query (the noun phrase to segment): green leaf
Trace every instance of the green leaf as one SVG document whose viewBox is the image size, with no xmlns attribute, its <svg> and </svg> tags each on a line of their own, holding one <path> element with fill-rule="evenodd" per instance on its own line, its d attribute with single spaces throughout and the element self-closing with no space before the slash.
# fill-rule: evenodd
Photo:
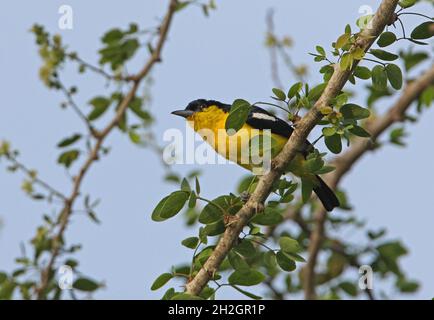
<svg viewBox="0 0 434 320">
<path fill-rule="evenodd" d="M 394 64 L 388 64 L 385 68 L 386 73 L 390 83 L 393 88 L 397 90 L 401 89 L 403 82 L 403 77 L 401 69 L 396 65 Z"/>
<path fill-rule="evenodd" d="M 137 116 L 145 122 L 149 122 L 153 119 L 152 118 L 148 111 L 142 109 L 142 105 L 143 103 L 142 99 L 138 97 L 134 97 L 130 103 L 129 102 L 128 108 Z"/>
<path fill-rule="evenodd" d="M 398 55 L 393 54 L 389 52 L 379 49 L 371 49 L 370 52 L 371 54 L 380 59 L 386 61 L 392 61 L 398 59 Z"/>
<path fill-rule="evenodd" d="M 401 56 L 404 61 L 406 71 L 407 70 L 408 71 L 425 60 L 428 59 L 429 55 L 425 52 L 421 51 L 422 52 L 417 52 L 401 53 Z"/>
<path fill-rule="evenodd" d="M 251 258 L 255 256 L 256 254 L 256 250 L 250 240 L 244 239 L 244 240 L 240 242 L 237 246 L 234 247 L 234 250 L 243 256 L 247 258 Z"/>
<path fill-rule="evenodd" d="M 322 130 L 323 135 L 327 137 L 330 136 L 334 135 L 336 132 L 336 128 L 334 127 L 324 127 Z"/>
<path fill-rule="evenodd" d="M 367 109 L 359 106 L 355 104 L 346 104 L 341 107 L 339 111 L 340 111 L 345 119 L 349 119 L 358 120 L 362 119 L 367 118 L 370 116 L 370 111 Z"/>
<path fill-rule="evenodd" d="M 273 88 L 272 91 L 278 100 L 284 101 L 286 100 L 286 96 L 284 92 L 281 89 L 277 88 Z"/>
<path fill-rule="evenodd" d="M 397 39 L 396 35 L 392 32 L 383 32 L 380 36 L 377 42 L 377 44 L 381 47 L 385 47 L 390 45 L 396 41 Z"/>
<path fill-rule="evenodd" d="M 206 299 L 214 300 L 215 298 L 215 289 L 208 286 L 207 286 L 201 291 L 200 296 L 201 298 Z"/>
<path fill-rule="evenodd" d="M 342 143 L 340 135 L 336 134 L 335 134 L 331 136 L 326 136 L 324 139 L 327 147 L 331 152 L 335 154 L 339 154 L 341 152 L 342 148 Z"/>
<path fill-rule="evenodd" d="M 224 213 L 219 207 L 218 203 L 213 200 L 212 202 L 207 204 L 203 209 L 199 216 L 199 222 L 203 224 L 210 224 L 218 221 L 222 219 L 224 214 Z"/>
<path fill-rule="evenodd" d="M 300 255 L 296 253 L 291 253 L 285 252 L 286 255 L 291 259 L 295 261 L 302 262 L 306 262 L 306 260 Z"/>
<path fill-rule="evenodd" d="M 180 243 L 184 246 L 191 249 L 195 249 L 197 246 L 199 242 L 199 239 L 196 237 L 189 237 L 185 239 Z"/>
<path fill-rule="evenodd" d="M 336 168 L 333 166 L 326 165 L 324 166 L 320 169 L 314 172 L 316 174 L 320 175 L 328 173 L 334 171 Z"/>
<path fill-rule="evenodd" d="M 195 189 L 197 194 L 199 195 L 201 190 L 200 191 L 200 186 L 199 181 L 197 176 L 195 176 Z"/>
<path fill-rule="evenodd" d="M 346 33 L 342 35 L 337 39 L 335 46 L 336 49 L 339 49 L 345 46 L 348 42 L 350 40 L 351 34 Z"/>
<path fill-rule="evenodd" d="M 291 88 L 289 90 L 287 95 L 289 99 L 292 99 L 295 95 L 299 93 L 303 86 L 303 83 L 299 82 L 298 82 L 291 86 Z"/>
<path fill-rule="evenodd" d="M 316 46 L 316 50 L 320 55 L 325 56 L 326 56 L 326 53 L 323 47 L 319 46 Z"/>
<path fill-rule="evenodd" d="M 291 272 L 295 270 L 296 266 L 295 262 L 291 259 L 290 259 L 288 255 L 281 251 L 278 251 L 276 255 L 277 262 L 281 269 L 285 271 Z"/>
<path fill-rule="evenodd" d="M 243 290 L 235 285 L 231 285 L 232 287 L 241 293 L 252 299 L 256 300 L 260 300 L 263 298 L 260 296 L 258 296 L 254 294 L 247 291 Z"/>
<path fill-rule="evenodd" d="M 189 182 L 188 183 L 187 179 L 183 178 L 183 180 L 181 182 L 181 186 L 180 186 L 182 191 L 191 192 L 191 188 Z"/>
<path fill-rule="evenodd" d="M 350 53 L 346 52 L 342 57 L 340 61 L 340 67 L 342 71 L 349 69 L 351 69 L 353 62 L 353 57 Z"/>
<path fill-rule="evenodd" d="M 205 228 L 204 227 L 200 227 L 199 230 L 199 238 L 201 243 L 206 244 L 207 244 L 208 240 L 207 242 L 207 235 L 205 231 Z"/>
<path fill-rule="evenodd" d="M 386 90 L 387 88 L 387 74 L 384 67 L 377 65 L 372 70 L 372 82 L 374 89 L 378 90 L 379 91 Z"/>
<path fill-rule="evenodd" d="M 402 277 L 401 277 L 397 280 L 396 285 L 402 293 L 412 293 L 418 290 L 419 288 L 419 283 L 415 281 L 410 281 Z"/>
<path fill-rule="evenodd" d="M 176 293 L 174 288 L 169 288 L 165 293 L 162 298 L 162 300 L 170 300 Z"/>
<path fill-rule="evenodd" d="M 284 236 L 279 239 L 279 245 L 282 251 L 288 253 L 296 253 L 301 251 L 301 248 L 297 240 L 291 238 L 286 236 Z"/>
<path fill-rule="evenodd" d="M 173 275 L 170 273 L 163 273 L 154 281 L 151 287 L 151 290 L 156 290 L 164 286 L 167 282 L 173 278 Z"/>
<path fill-rule="evenodd" d="M 269 250 L 263 254 L 263 262 L 265 267 L 272 269 L 275 267 L 276 267 L 276 256 L 274 252 L 274 251 Z"/>
<path fill-rule="evenodd" d="M 141 141 L 141 137 L 138 133 L 131 129 L 128 131 L 128 135 L 132 143 L 133 142 L 135 144 L 139 144 Z"/>
<path fill-rule="evenodd" d="M 140 46 L 140 44 L 137 38 L 126 37 L 122 37 L 122 39 L 108 43 L 106 47 L 102 48 L 99 52 L 101 56 L 99 63 L 102 65 L 109 63 L 112 70 L 116 70 L 117 68 L 121 66 L 134 55 L 137 50 Z"/>
<path fill-rule="evenodd" d="M 314 173 L 314 174 L 324 166 L 324 159 L 323 161 L 321 157 L 314 157 L 310 158 L 306 161 L 305 161 L 303 165 L 306 171 L 310 173 Z"/>
<path fill-rule="evenodd" d="M 88 217 L 95 223 L 98 224 L 102 223 L 101 222 L 96 215 L 96 213 L 94 211 L 91 210 L 87 211 L 87 213 Z"/>
<path fill-rule="evenodd" d="M 314 101 L 319 99 L 324 90 L 327 85 L 327 83 L 323 83 L 316 86 L 309 91 L 308 97 L 309 99 Z"/>
<path fill-rule="evenodd" d="M 208 224 L 205 226 L 204 231 L 207 236 L 215 236 L 221 234 L 225 231 L 225 225 L 223 220 L 221 219 L 216 222 Z"/>
<path fill-rule="evenodd" d="M 233 129 L 236 133 L 243 126 L 246 121 L 251 109 L 251 106 L 249 102 L 245 100 L 241 99 L 236 99 L 233 103 L 229 114 L 226 120 L 225 126 L 226 130 Z"/>
<path fill-rule="evenodd" d="M 101 285 L 94 281 L 90 279 L 86 278 L 78 278 L 73 284 L 73 288 L 74 288 L 81 291 L 90 292 L 97 290 Z"/>
<path fill-rule="evenodd" d="M 401 0 L 397 3 L 403 8 L 407 8 L 413 6 L 416 2 L 418 0 Z"/>
<path fill-rule="evenodd" d="M 6 281 L 8 277 L 6 273 L 2 272 L 0 272 L 0 284 L 1 284 Z"/>
<path fill-rule="evenodd" d="M 356 285 L 353 284 L 353 283 L 346 281 L 339 283 L 339 286 L 343 291 L 349 295 L 354 297 L 357 296 L 357 290 L 358 292 Z"/>
<path fill-rule="evenodd" d="M 365 55 L 365 51 L 361 48 L 358 47 L 354 49 L 351 52 L 351 56 L 352 56 L 354 60 L 361 60 L 363 59 Z"/>
<path fill-rule="evenodd" d="M 414 39 L 427 39 L 433 36 L 434 34 L 434 22 L 428 21 L 421 24 L 414 29 L 411 34 L 411 38 Z"/>
<path fill-rule="evenodd" d="M 421 103 L 427 107 L 429 107 L 434 100 L 434 86 L 430 86 L 423 91 L 419 98 Z"/>
<path fill-rule="evenodd" d="M 82 135 L 80 134 L 75 134 L 70 137 L 64 139 L 57 144 L 57 147 L 60 148 L 61 148 L 72 145 L 73 144 L 79 140 L 81 139 Z"/>
<path fill-rule="evenodd" d="M 197 196 L 195 192 L 193 191 L 191 191 L 188 203 L 188 207 L 190 208 L 194 208 L 196 205 L 197 200 Z"/>
<path fill-rule="evenodd" d="M 103 43 L 108 44 L 112 44 L 117 42 L 123 38 L 124 34 L 120 29 L 116 28 L 114 29 L 112 29 L 105 33 L 101 40 L 102 40 Z"/>
<path fill-rule="evenodd" d="M 58 163 L 63 165 L 67 168 L 69 168 L 72 164 L 72 163 L 78 159 L 80 153 L 79 150 L 70 150 L 61 154 L 58 158 Z"/>
<path fill-rule="evenodd" d="M 374 240 L 378 239 L 382 237 L 386 234 L 386 230 L 387 229 L 383 228 L 377 231 L 368 230 L 367 234 L 370 240 Z"/>
<path fill-rule="evenodd" d="M 93 106 L 93 109 L 88 116 L 88 119 L 91 121 L 95 120 L 101 116 L 107 110 L 110 105 L 111 101 L 108 99 L 104 97 L 100 96 L 98 96 L 89 101 L 89 104 Z"/>
<path fill-rule="evenodd" d="M 172 217 L 178 213 L 184 206 L 189 197 L 189 192 L 183 191 L 175 191 L 168 196 L 162 199 L 157 205 L 152 214 L 152 220 L 157 221 L 162 221 Z"/>
<path fill-rule="evenodd" d="M 405 131 L 403 127 L 399 127 L 401 128 L 396 128 L 391 131 L 390 134 L 390 142 L 397 145 L 401 146 L 405 146 L 405 144 L 402 140 L 402 138 L 406 136 L 406 135 Z"/>
<path fill-rule="evenodd" d="M 182 10 L 188 6 L 192 1 L 178 1 L 175 8 L 175 12 L 178 12 Z"/>
<path fill-rule="evenodd" d="M 348 131 L 357 136 L 362 137 L 370 137 L 370 134 L 363 128 L 357 125 L 352 125 L 354 126 L 350 129 Z"/>
<path fill-rule="evenodd" d="M 207 260 L 213 252 L 214 247 L 213 246 L 209 246 L 205 248 L 200 252 L 200 253 L 196 255 L 195 262 L 196 265 L 201 267 Z M 202 244 L 203 243 L 205 242 L 201 240 Z"/>
<path fill-rule="evenodd" d="M 229 276 L 228 280 L 230 284 L 235 285 L 247 286 L 251 286 L 259 284 L 265 280 L 265 275 L 258 271 L 253 269 L 248 269 L 246 270 L 236 270 Z"/>
<path fill-rule="evenodd" d="M 397 241 L 391 241 L 382 244 L 378 246 L 377 247 L 378 252 L 383 256 L 394 259 L 401 256 L 405 255 L 409 252 L 408 251 L 405 247 L 402 246 L 401 242 Z"/>
<path fill-rule="evenodd" d="M 326 52 L 325 52 L 324 48 L 318 45 L 316 47 L 316 51 L 322 56 L 326 56 Z"/>
<path fill-rule="evenodd" d="M 369 68 L 362 66 L 357 66 L 354 71 L 354 76 L 361 79 L 366 80 L 370 78 L 371 76 L 371 72 Z"/>
<path fill-rule="evenodd" d="M 311 180 L 310 182 L 310 179 L 303 179 L 302 177 L 302 186 L 301 190 L 302 194 L 302 199 L 304 203 L 307 203 L 309 200 L 311 196 L 313 188 L 313 184 Z M 327 138 L 329 138 L 328 136 Z"/>
<path fill-rule="evenodd" d="M 283 221 L 283 217 L 280 212 L 276 209 L 274 208 L 266 207 L 264 211 L 262 212 L 257 213 L 252 220 L 252 222 L 261 225 L 268 225 L 266 226 L 276 225 Z"/>
<path fill-rule="evenodd" d="M 230 264 L 234 269 L 234 270 L 245 271 L 249 271 L 250 267 L 241 255 L 236 252 L 237 251 L 231 250 L 228 255 L 228 259 Z"/>
</svg>

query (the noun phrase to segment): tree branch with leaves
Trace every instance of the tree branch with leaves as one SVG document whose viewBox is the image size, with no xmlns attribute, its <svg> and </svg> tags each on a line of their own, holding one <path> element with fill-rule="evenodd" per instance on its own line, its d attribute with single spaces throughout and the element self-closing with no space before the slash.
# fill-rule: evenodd
<svg viewBox="0 0 434 320">
<path fill-rule="evenodd" d="M 125 74 L 124 64 L 132 58 L 140 46 L 138 38 L 140 31 L 136 24 L 132 24 L 126 31 L 116 28 L 109 31 L 101 38 L 104 46 L 99 52 L 101 56 L 98 67 L 85 61 L 74 52 L 68 52 L 59 35 L 50 36 L 41 25 L 35 25 L 32 30 L 35 35 L 40 54 L 44 62 L 40 70 L 40 77 L 49 88 L 62 91 L 67 99 L 61 106 L 71 107 L 88 128 L 86 144 L 86 157 L 72 178 L 72 188 L 68 197 L 36 176 L 36 171 L 28 169 L 17 160 L 18 152 L 11 149 L 9 143 L 3 142 L 1 156 L 11 163 L 11 170 L 22 170 L 30 179 L 25 181 L 28 193 L 43 200 L 45 195 L 33 194 L 33 183 L 49 191 L 49 200 L 53 194 L 62 202 L 57 216 L 53 218 L 45 216 L 47 226 L 39 227 L 37 236 L 32 240 L 36 250 L 33 262 L 28 258 L 18 259 L 26 268 L 19 275 L 24 274 L 27 269 L 36 268 L 40 274 L 40 281 L 28 280 L 22 284 L 14 280 L 18 274 L 13 275 L 8 284 L 10 288 L 5 295 L 12 294 L 14 288 L 19 287 L 24 292 L 23 297 L 28 298 L 34 297 L 38 299 L 59 298 L 61 293 L 55 282 L 55 272 L 60 256 L 79 248 L 66 249 L 64 238 L 71 217 L 76 211 L 76 202 L 82 195 L 82 185 L 91 168 L 108 150 L 104 143 L 116 127 L 128 134 L 133 142 L 139 143 L 140 138 L 135 131 L 138 125 L 128 126 L 126 120 L 127 112 L 131 112 L 142 121 L 142 127 L 148 127 L 151 119 L 149 112 L 142 108 L 142 99 L 137 96 L 142 84 L 156 63 L 161 62 L 162 52 L 175 12 L 180 9 L 180 3 L 176 0 L 170 0 L 166 13 L 160 25 L 155 28 L 156 40 L 147 43 L 149 55 L 142 69 L 133 75 Z M 113 93 L 110 98 L 98 96 L 89 101 L 94 108 L 87 116 L 73 99 L 77 91 L 76 87 L 67 88 L 61 80 L 58 72 L 67 59 L 79 64 L 79 71 L 82 73 L 89 70 L 102 76 L 122 88 L 126 88 L 125 92 L 118 91 Z M 77 161 L 82 152 L 78 149 L 71 149 L 59 155 L 58 162 L 68 168 Z M 93 291 L 101 285 L 87 278 L 80 278 L 74 284 L 74 288 L 86 292 Z M 104 114 L 112 104 L 116 104 L 114 115 L 102 129 L 96 129 L 94 122 Z M 84 135 L 74 134 L 58 143 L 58 148 L 68 148 L 80 141 Z M 89 196 L 85 196 L 85 210 L 93 221 L 98 221 L 93 210 L 98 201 L 91 203 Z M 74 269 L 77 264 L 74 260 L 67 260 L 65 264 Z M 113 74 L 103 68 L 106 64 L 110 65 Z M 45 251 L 46 262 L 41 261 L 40 256 Z"/>
</svg>

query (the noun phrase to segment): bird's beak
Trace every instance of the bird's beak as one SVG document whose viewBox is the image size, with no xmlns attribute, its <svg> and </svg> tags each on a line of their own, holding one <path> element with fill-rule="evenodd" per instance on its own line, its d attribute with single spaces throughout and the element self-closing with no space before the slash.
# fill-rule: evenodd
<svg viewBox="0 0 434 320">
<path fill-rule="evenodd" d="M 173 111 L 172 114 L 186 118 L 187 118 L 193 115 L 194 113 L 194 111 L 188 110 L 176 110 L 178 111 Z"/>
</svg>

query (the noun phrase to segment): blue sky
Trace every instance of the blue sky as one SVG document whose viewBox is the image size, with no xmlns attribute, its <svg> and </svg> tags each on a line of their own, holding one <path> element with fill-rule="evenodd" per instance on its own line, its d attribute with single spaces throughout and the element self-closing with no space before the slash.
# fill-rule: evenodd
<svg viewBox="0 0 434 320">
<path fill-rule="evenodd" d="M 310 80 L 319 82 L 312 59 L 308 54 L 318 44 L 326 46 L 342 33 L 346 23 L 356 21 L 361 6 L 368 5 L 375 9 L 380 1 L 254 1 L 218 1 L 218 9 L 207 19 L 198 8 L 190 8 L 176 15 L 163 56 L 163 63 L 153 69 L 152 103 L 151 109 L 156 116 L 155 131 L 159 141 L 167 128 L 184 128 L 184 123 L 169 114 L 172 110 L 182 108 L 191 100 L 201 97 L 230 102 L 239 97 L 254 101 L 267 99 L 273 86 L 270 75 L 269 56 L 263 44 L 266 27 L 265 18 L 267 8 L 275 8 L 276 33 L 289 34 L 296 41 L 291 53 L 295 62 L 309 64 L 312 76 Z M 50 32 L 60 33 L 72 49 L 91 62 L 96 62 L 100 36 L 111 27 L 126 27 L 132 20 L 144 27 L 157 25 L 166 7 L 166 1 L 151 0 L 100 1 L 16 1 L 2 1 L 0 13 L 0 28 L 2 36 L 0 55 L 2 98 L 0 117 L 0 139 L 8 139 L 22 152 L 21 160 L 38 171 L 43 178 L 64 191 L 69 191 L 68 175 L 55 164 L 58 153 L 55 147 L 59 139 L 83 127 L 74 115 L 59 108 L 60 94 L 48 91 L 38 79 L 39 59 L 32 35 L 28 31 L 34 22 L 45 25 Z M 81 215 L 73 216 L 67 235 L 69 241 L 83 243 L 83 250 L 77 255 L 82 271 L 106 282 L 107 287 L 96 294 L 97 298 L 160 298 L 162 293 L 148 290 L 155 277 L 175 264 L 190 260 L 191 252 L 180 245 L 180 241 L 196 232 L 183 227 L 181 216 L 163 223 L 156 223 L 150 220 L 152 209 L 161 198 L 173 190 L 173 186 L 162 181 L 164 171 L 156 154 L 132 145 L 126 137 L 115 132 L 108 141 L 113 148 L 110 155 L 93 167 L 82 188 L 103 200 L 97 211 L 102 224 L 97 226 Z M 366 155 L 343 181 L 343 186 L 351 191 L 350 197 L 358 216 L 366 220 L 372 229 L 386 226 L 391 238 L 402 239 L 410 249 L 410 255 L 405 258 L 403 266 L 410 276 L 421 281 L 422 287 L 415 298 L 431 298 L 434 291 L 432 245 L 433 214 L 430 210 L 432 193 L 432 151 L 428 142 L 433 112 L 430 108 L 417 124 L 409 125 L 410 136 L 406 139 L 408 148 L 385 147 L 382 151 Z M 20 191 L 21 179 L 19 175 L 7 173 L 2 167 L 0 171 L 0 217 L 4 224 L 0 231 L 0 269 L 11 270 L 19 253 L 19 244 L 31 238 L 43 214 L 50 211 L 45 203 L 33 202 Z M 229 192 L 245 172 L 237 166 L 202 166 L 202 191 L 211 198 Z M 74 68 L 66 68 L 64 77 L 68 83 L 78 85 L 80 90 L 79 103 L 84 105 L 92 96 L 104 92 L 104 81 L 97 76 L 77 76 Z M 60 30 L 57 25 L 59 16 L 58 9 L 61 4 L 71 4 L 74 15 L 74 30 Z M 174 170 L 185 173 L 199 166 L 178 164 Z M 129 69 L 136 70 L 143 64 L 143 59 L 136 58 Z M 220 297 L 228 298 L 240 296 L 228 289 Z M 288 84 L 295 79 L 282 73 L 282 79 Z M 385 100 L 379 109 L 384 110 L 393 102 Z M 410 16 L 407 20 L 410 26 L 418 22 Z M 432 10 L 432 7 L 424 6 L 417 10 Z"/>
</svg>

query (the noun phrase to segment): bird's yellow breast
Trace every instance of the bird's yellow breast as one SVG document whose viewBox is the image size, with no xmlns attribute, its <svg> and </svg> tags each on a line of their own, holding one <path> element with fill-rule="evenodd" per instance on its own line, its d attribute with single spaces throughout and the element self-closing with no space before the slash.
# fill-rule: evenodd
<svg viewBox="0 0 434 320">
<path fill-rule="evenodd" d="M 245 123 L 242 128 L 233 135 L 229 136 L 225 129 L 225 124 L 229 113 L 215 106 L 211 106 L 197 113 L 187 119 L 196 132 L 198 132 L 204 140 L 208 142 L 216 151 L 227 159 L 231 160 L 248 169 L 251 170 L 253 165 L 254 160 L 250 159 L 251 153 L 251 143 L 255 139 L 264 139 L 265 131 L 256 129 Z M 275 156 L 283 147 L 287 140 L 286 138 L 272 133 L 267 133 L 271 136 L 273 149 L 272 156 Z M 263 150 L 259 150 L 259 154 L 263 155 Z"/>
</svg>

